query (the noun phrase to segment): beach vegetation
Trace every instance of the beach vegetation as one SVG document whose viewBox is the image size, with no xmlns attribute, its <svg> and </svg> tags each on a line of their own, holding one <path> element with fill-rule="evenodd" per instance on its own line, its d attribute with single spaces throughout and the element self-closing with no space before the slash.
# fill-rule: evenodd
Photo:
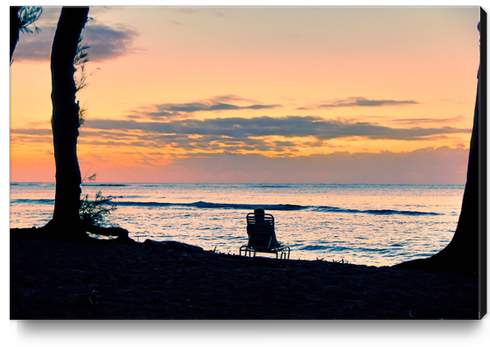
<svg viewBox="0 0 490 347">
<path fill-rule="evenodd" d="M 332 263 L 345 264 L 349 264 L 349 261 L 348 261 L 343 258 L 339 259 L 341 260 L 337 260 L 333 259 L 332 262 Z"/>
<path fill-rule="evenodd" d="M 117 204 L 113 201 L 114 197 L 112 196 L 103 196 L 101 191 L 98 191 L 95 196 L 95 199 L 91 200 L 89 198 L 89 194 L 86 194 L 84 198 L 80 202 L 80 207 L 79 212 L 80 218 L 82 222 L 91 226 L 96 226 L 103 227 L 106 223 L 104 218 L 113 211 L 117 209 Z"/>
<path fill-rule="evenodd" d="M 81 33 L 88 20 L 89 7 L 62 7 L 52 46 L 51 62 L 52 91 L 51 96 L 53 108 L 51 123 L 52 127 L 56 175 L 55 198 L 53 217 L 43 228 L 47 231 L 59 237 L 70 239 L 87 239 L 87 231 L 100 235 L 117 236 L 118 241 L 129 242 L 128 231 L 118 227 L 101 227 L 106 216 L 116 208 L 112 201 L 113 197 L 105 197 L 99 192 L 92 202 L 87 196 L 82 201 L 81 196 L 82 178 L 77 153 L 77 144 L 79 131 L 85 112 L 76 99 L 76 93 L 87 85 L 84 64 L 89 60 L 86 52 L 87 46 L 81 46 Z M 67 226 L 72 226 L 71 231 L 67 233 Z M 77 68 L 80 75 L 76 79 Z"/>
</svg>

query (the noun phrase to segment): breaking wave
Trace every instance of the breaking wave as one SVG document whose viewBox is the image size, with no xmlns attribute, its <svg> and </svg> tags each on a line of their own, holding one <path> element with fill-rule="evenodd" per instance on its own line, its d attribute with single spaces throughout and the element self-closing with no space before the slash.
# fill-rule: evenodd
<svg viewBox="0 0 490 347">
<path fill-rule="evenodd" d="M 409 215 L 413 216 L 422 215 L 440 215 L 440 213 L 415 211 L 393 210 L 369 210 L 349 209 L 327 206 L 306 206 L 290 204 L 271 204 L 267 205 L 259 204 L 245 204 L 223 203 L 216 203 L 201 201 L 190 203 L 151 202 L 141 202 L 124 201 L 116 203 L 119 205 L 132 206 L 149 206 L 160 207 L 175 206 L 184 206 L 197 208 L 214 209 L 228 209 L 251 210 L 260 207 L 270 211 L 288 211 L 311 210 L 318 212 L 325 212 L 348 213 L 358 214 L 361 213 L 379 215 Z"/>
<path fill-rule="evenodd" d="M 271 204 L 267 205 L 259 204 L 246 204 L 224 203 L 216 203 L 201 201 L 189 203 L 156 202 L 130 201 L 117 201 L 116 199 L 115 203 L 119 206 L 163 207 L 179 206 L 202 209 L 224 209 L 253 210 L 259 207 L 263 208 L 267 211 L 291 211 L 310 210 L 316 212 L 341 213 L 362 214 L 385 215 L 408 215 L 412 216 L 435 215 L 441 215 L 441 213 L 414 211 L 396 210 L 389 210 L 385 209 L 377 210 L 369 210 L 349 209 L 330 206 L 306 206 L 291 204 Z M 54 199 L 15 199 L 10 202 L 12 203 L 43 204 L 54 204 Z"/>
</svg>

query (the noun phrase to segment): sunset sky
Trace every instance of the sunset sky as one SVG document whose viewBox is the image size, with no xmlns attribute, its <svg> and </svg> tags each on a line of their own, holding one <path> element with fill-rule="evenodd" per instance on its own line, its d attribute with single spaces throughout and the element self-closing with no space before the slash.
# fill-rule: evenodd
<svg viewBox="0 0 490 347">
<path fill-rule="evenodd" d="M 98 182 L 238 182 L 347 183 L 464 183 L 475 102 L 479 59 L 479 7 L 134 7 L 91 7 L 89 14 L 91 18 L 83 32 L 83 43 L 89 45 L 88 85 L 76 97 L 88 111 L 78 141 L 78 154 L 82 175 L 96 173 Z M 10 181 L 54 181 L 55 170 L 50 122 L 52 110 L 51 99 L 50 50 L 60 11 L 60 7 L 47 7 L 37 24 L 41 33 L 21 34 L 10 70 Z"/>
</svg>

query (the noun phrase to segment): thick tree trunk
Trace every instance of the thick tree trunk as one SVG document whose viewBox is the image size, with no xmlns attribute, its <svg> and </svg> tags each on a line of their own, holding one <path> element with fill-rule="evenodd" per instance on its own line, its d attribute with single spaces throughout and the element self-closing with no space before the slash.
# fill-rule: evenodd
<svg viewBox="0 0 490 347">
<path fill-rule="evenodd" d="M 430 258 L 411 261 L 395 265 L 396 268 L 460 271 L 481 271 L 481 262 L 486 262 L 484 249 L 486 241 L 485 230 L 486 220 L 485 216 L 486 178 L 486 159 L 483 152 L 486 147 L 486 138 L 480 134 L 486 127 L 486 119 L 481 117 L 486 116 L 486 99 L 481 100 L 480 95 L 486 95 L 486 83 L 482 83 L 482 78 L 486 80 L 486 64 L 481 64 L 479 69 L 476 102 L 474 112 L 473 126 L 468 163 L 467 180 L 465 187 L 461 211 L 456 231 L 450 243 L 442 250 Z M 480 32 L 486 34 L 486 14 L 482 10 L 481 15 L 481 21 L 479 25 Z M 486 35 L 481 42 L 481 55 L 486 56 Z"/>
<path fill-rule="evenodd" d="M 53 106 L 52 123 L 53 139 L 56 170 L 56 186 L 54 211 L 52 220 L 47 226 L 57 229 L 63 228 L 65 233 L 80 232 L 80 223 L 79 212 L 81 188 L 81 175 L 77 155 L 77 140 L 79 133 L 79 107 L 75 100 L 76 88 L 74 80 L 74 61 L 81 32 L 87 20 L 88 7 L 63 7 L 53 42 L 51 60 L 52 86 L 52 102 Z"/>
</svg>

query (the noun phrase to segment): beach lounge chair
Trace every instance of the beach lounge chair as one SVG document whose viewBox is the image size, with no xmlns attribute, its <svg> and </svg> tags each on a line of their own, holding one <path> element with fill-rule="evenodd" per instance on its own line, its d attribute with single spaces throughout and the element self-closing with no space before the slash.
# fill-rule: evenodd
<svg viewBox="0 0 490 347">
<path fill-rule="evenodd" d="M 245 256 L 254 256 L 255 258 L 256 253 L 276 253 L 276 259 L 280 256 L 281 259 L 289 259 L 290 253 L 290 247 L 277 241 L 275 233 L 274 222 L 274 217 L 270 214 L 265 214 L 262 209 L 258 214 L 256 209 L 256 212 L 247 214 L 247 222 L 248 244 L 240 247 L 240 254 L 241 256 L 243 251 Z"/>
</svg>

